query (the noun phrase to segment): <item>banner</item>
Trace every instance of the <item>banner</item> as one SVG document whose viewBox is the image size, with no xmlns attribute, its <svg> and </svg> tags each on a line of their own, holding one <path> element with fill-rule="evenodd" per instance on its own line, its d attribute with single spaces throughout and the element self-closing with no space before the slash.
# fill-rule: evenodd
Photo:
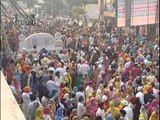
<svg viewBox="0 0 160 120">
<path fill-rule="evenodd" d="M 131 20 L 131 24 L 132 26 L 137 25 L 142 25 L 155 24 L 156 9 L 157 1 L 158 0 L 133 0 L 132 7 Z"/>
<path fill-rule="evenodd" d="M 118 27 L 122 27 L 125 26 L 125 0 L 118 0 L 118 6 L 117 4 L 118 11 L 117 9 L 118 14 L 117 12 L 117 17 L 118 21 L 117 19 L 117 25 Z"/>
<path fill-rule="evenodd" d="M 116 0 L 104 0 L 103 3 L 103 15 L 106 17 L 115 17 L 115 9 L 116 9 L 114 5 L 115 1 Z"/>
<path fill-rule="evenodd" d="M 142 25 L 155 24 L 156 14 L 157 4 L 157 0 L 132 0 L 131 7 L 131 26 Z M 118 16 L 117 14 L 118 27 L 122 27 L 125 26 L 125 15 L 127 11 L 125 9 L 125 0 L 118 0 Z"/>
</svg>

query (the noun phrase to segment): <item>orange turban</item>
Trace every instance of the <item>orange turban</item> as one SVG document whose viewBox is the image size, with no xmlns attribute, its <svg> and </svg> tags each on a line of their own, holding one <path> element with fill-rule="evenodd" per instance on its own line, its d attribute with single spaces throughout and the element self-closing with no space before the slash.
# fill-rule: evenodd
<svg viewBox="0 0 160 120">
<path fill-rule="evenodd" d="M 30 87 L 29 86 L 25 86 L 23 89 L 24 92 L 29 93 L 30 91 Z"/>
<path fill-rule="evenodd" d="M 131 60 L 128 56 L 126 59 L 128 62 L 131 61 Z"/>
<path fill-rule="evenodd" d="M 128 58 L 128 54 L 126 52 L 124 55 L 125 58 Z"/>
</svg>

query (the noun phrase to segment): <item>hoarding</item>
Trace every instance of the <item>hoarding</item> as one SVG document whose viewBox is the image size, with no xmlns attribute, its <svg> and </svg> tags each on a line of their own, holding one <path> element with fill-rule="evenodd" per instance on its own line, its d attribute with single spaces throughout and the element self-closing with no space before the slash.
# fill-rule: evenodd
<svg viewBox="0 0 160 120">
<path fill-rule="evenodd" d="M 132 0 L 131 7 L 131 26 L 140 25 L 155 24 L 156 15 L 157 5 L 157 0 Z M 126 26 L 125 25 L 125 13 L 127 12 L 125 8 L 125 0 L 118 0 L 118 17 L 117 15 L 118 27 Z"/>
<path fill-rule="evenodd" d="M 98 11 L 97 10 L 99 9 L 97 4 L 89 4 L 87 5 L 86 6 L 86 12 L 87 18 L 98 19 Z"/>
<path fill-rule="evenodd" d="M 115 0 L 104 0 L 103 3 L 103 15 L 107 17 L 115 17 L 115 8 L 116 10 L 114 3 L 115 5 Z"/>
<path fill-rule="evenodd" d="M 125 26 L 125 0 L 118 0 L 118 6 L 117 4 L 118 10 L 117 9 L 118 14 L 117 12 L 117 17 L 118 21 L 117 19 L 117 25 L 118 27 L 122 27 Z"/>
<path fill-rule="evenodd" d="M 155 24 L 156 14 L 156 10 L 157 0 L 133 0 L 132 3 L 132 8 L 131 19 L 131 23 L 132 27 L 134 25 L 144 25 L 151 24 Z"/>
</svg>

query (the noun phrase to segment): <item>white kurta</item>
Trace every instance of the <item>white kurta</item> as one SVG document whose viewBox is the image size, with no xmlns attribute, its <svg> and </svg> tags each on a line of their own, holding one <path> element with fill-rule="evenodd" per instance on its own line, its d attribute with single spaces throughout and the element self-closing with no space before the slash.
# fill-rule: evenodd
<svg viewBox="0 0 160 120">
<path fill-rule="evenodd" d="M 25 117 L 27 117 L 28 110 L 27 112 L 28 108 L 28 107 L 31 101 L 30 100 L 30 93 L 23 92 L 22 95 L 22 99 L 23 101 L 22 106 L 22 110 L 24 114 Z"/>
<path fill-rule="evenodd" d="M 105 120 L 105 112 L 103 108 L 103 110 L 99 108 L 98 108 L 96 113 L 96 117 L 99 116 L 101 116 L 102 120 Z"/>
</svg>

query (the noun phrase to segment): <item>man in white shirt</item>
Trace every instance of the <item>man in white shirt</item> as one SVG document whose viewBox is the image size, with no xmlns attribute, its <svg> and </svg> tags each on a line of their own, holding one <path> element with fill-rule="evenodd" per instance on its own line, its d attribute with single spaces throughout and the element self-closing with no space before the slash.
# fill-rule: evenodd
<svg viewBox="0 0 160 120">
<path fill-rule="evenodd" d="M 83 96 L 80 96 L 78 100 L 77 111 L 77 115 L 79 119 L 80 120 L 81 120 L 82 115 L 85 110 L 85 107 L 83 103 L 84 103 L 84 101 Z"/>
<path fill-rule="evenodd" d="M 66 47 L 70 47 L 68 46 L 70 45 L 72 41 L 71 37 L 68 37 L 66 41 Z"/>
<path fill-rule="evenodd" d="M 106 119 L 105 118 L 104 103 L 102 102 L 98 104 L 100 105 L 97 106 L 99 106 L 96 113 L 96 117 L 101 116 L 102 120 Z"/>
<path fill-rule="evenodd" d="M 144 99 L 143 88 L 144 87 L 140 86 L 137 88 L 138 93 L 136 95 L 137 99 L 138 97 L 142 106 L 144 103 Z"/>
<path fill-rule="evenodd" d="M 89 95 L 93 93 L 94 90 L 92 86 L 94 85 L 92 85 L 93 81 L 90 81 L 86 84 L 88 84 L 85 90 L 86 95 L 86 99 L 89 99 Z"/>
<path fill-rule="evenodd" d="M 64 78 L 65 77 L 66 67 L 65 67 L 63 62 L 62 61 L 60 66 L 59 64 L 59 66 L 55 71 L 55 72 L 59 71 L 61 77 Z"/>
<path fill-rule="evenodd" d="M 131 107 L 129 106 L 125 106 L 127 107 L 123 107 L 125 108 L 123 109 L 126 113 L 125 117 L 129 119 L 129 120 L 133 120 L 133 111 Z"/>
<path fill-rule="evenodd" d="M 82 64 L 80 65 L 79 72 L 83 74 L 84 76 L 84 74 L 89 72 L 90 69 L 89 65 L 85 63 L 85 60 L 82 60 Z"/>
<path fill-rule="evenodd" d="M 41 67 L 38 62 L 38 59 L 35 58 L 34 61 L 33 68 L 37 73 L 39 71 Z"/>
<path fill-rule="evenodd" d="M 49 79 L 46 84 L 46 87 L 47 89 L 50 93 L 50 95 L 53 90 L 57 90 L 58 92 L 58 86 L 56 82 L 51 79 Z"/>
<path fill-rule="evenodd" d="M 89 44 L 92 45 L 94 44 L 94 39 L 91 35 L 89 38 Z"/>
<path fill-rule="evenodd" d="M 30 97 L 31 103 L 29 103 L 28 110 L 27 118 L 28 120 L 32 120 L 35 119 L 35 115 L 37 107 L 39 104 L 37 100 L 36 102 L 36 96 L 33 94 L 31 94 Z"/>
<path fill-rule="evenodd" d="M 103 63 L 103 60 L 100 60 L 99 62 L 98 69 L 100 73 L 105 70 Z"/>
<path fill-rule="evenodd" d="M 79 97 L 82 96 L 84 101 L 85 101 L 85 95 L 83 91 L 84 91 L 84 87 L 82 85 L 81 87 L 80 85 L 79 90 L 76 94 L 76 99 L 78 104 Z"/>
</svg>

